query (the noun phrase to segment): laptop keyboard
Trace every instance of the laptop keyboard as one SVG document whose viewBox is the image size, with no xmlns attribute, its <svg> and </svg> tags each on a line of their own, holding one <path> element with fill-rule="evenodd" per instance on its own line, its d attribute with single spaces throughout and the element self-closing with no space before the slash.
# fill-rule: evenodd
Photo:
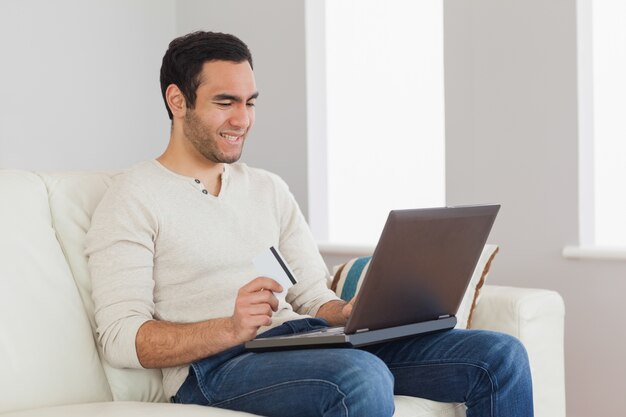
<svg viewBox="0 0 626 417">
<path fill-rule="evenodd" d="M 331 327 L 319 330 L 316 330 L 309 333 L 302 333 L 299 335 L 307 337 L 312 336 L 316 336 L 322 334 L 330 334 L 328 335 L 343 334 L 344 332 L 344 328 L 343 326 L 341 327 Z"/>
<path fill-rule="evenodd" d="M 331 327 L 318 330 L 314 330 L 307 332 L 299 333 L 291 335 L 277 336 L 273 338 L 282 338 L 280 339 L 289 338 L 314 337 L 322 335 L 336 335 L 344 333 L 344 327 Z"/>
</svg>

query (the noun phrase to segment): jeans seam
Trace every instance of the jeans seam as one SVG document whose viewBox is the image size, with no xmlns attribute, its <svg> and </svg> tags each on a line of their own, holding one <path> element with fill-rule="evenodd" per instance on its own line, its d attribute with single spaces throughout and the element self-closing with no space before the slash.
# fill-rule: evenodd
<svg viewBox="0 0 626 417">
<path fill-rule="evenodd" d="M 288 381 L 256 389 L 215 403 L 211 404 L 211 406 L 218 407 L 222 404 L 244 398 L 251 395 L 262 392 L 267 391 L 271 391 L 285 385 L 292 384 L 301 384 L 314 383 L 332 387 L 340 394 L 342 398 L 341 403 L 343 407 L 345 413 L 345 417 L 349 417 L 349 411 L 345 402 L 346 394 L 342 391 L 338 385 L 328 381 L 320 379 L 300 379 L 302 380 Z"/>
<path fill-rule="evenodd" d="M 209 405 L 212 401 L 212 396 L 210 396 L 205 388 L 205 384 L 201 383 L 200 382 L 200 377 L 201 375 L 197 366 L 194 362 L 191 366 L 194 370 L 196 380 L 196 384 L 205 398 Z"/>
<path fill-rule="evenodd" d="M 414 368 L 430 366 L 434 366 L 457 365 L 469 366 L 477 368 L 483 371 L 487 376 L 490 382 L 492 389 L 492 393 L 490 396 L 490 416 L 493 417 L 494 415 L 494 396 L 497 396 L 497 386 L 498 388 L 497 378 L 489 370 L 485 365 L 481 363 L 461 362 L 453 362 L 437 361 L 435 362 L 427 362 L 420 364 L 410 364 L 404 365 L 400 363 L 390 364 L 387 365 L 389 369 L 410 368 Z"/>
</svg>

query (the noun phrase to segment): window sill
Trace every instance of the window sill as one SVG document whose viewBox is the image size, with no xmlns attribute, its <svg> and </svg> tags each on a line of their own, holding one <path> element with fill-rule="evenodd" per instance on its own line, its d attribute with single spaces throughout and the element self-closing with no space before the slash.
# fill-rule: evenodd
<svg viewBox="0 0 626 417">
<path fill-rule="evenodd" d="M 318 242 L 318 249 L 322 255 L 352 256 L 368 256 L 373 254 L 375 246 L 371 245 L 342 244 L 324 242 Z"/>
<path fill-rule="evenodd" d="M 626 260 L 626 247 L 610 247 L 588 246 L 567 246 L 563 248 L 562 256 L 567 259 L 594 260 Z M 371 245 L 342 244 L 323 242 L 318 242 L 318 249 L 322 255 L 353 256 L 367 256 L 373 254 L 375 246 Z"/>
<path fill-rule="evenodd" d="M 589 246 L 567 246 L 563 248 L 562 254 L 564 258 L 569 259 L 592 260 L 609 260 L 626 261 L 626 247 L 611 247 Z"/>
</svg>

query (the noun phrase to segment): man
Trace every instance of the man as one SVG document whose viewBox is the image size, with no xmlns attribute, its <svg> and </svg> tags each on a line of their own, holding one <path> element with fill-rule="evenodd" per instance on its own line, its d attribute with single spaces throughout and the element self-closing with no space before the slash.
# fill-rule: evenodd
<svg viewBox="0 0 626 417">
<path fill-rule="evenodd" d="M 87 245 L 99 338 L 108 361 L 118 367 L 163 368 L 165 394 L 175 402 L 202 404 L 271 416 L 392 416 L 394 409 L 393 394 L 419 396 L 439 401 L 467 403 L 467 416 L 532 416 L 531 382 L 525 350 L 516 339 L 497 333 L 455 330 L 379 344 L 362 349 L 328 349 L 254 353 L 244 351 L 242 344 L 260 334 L 286 334 L 345 323 L 351 312 L 351 304 L 341 301 L 325 286 L 328 273 L 303 216 L 284 182 L 273 174 L 238 163 L 248 133 L 254 122 L 254 107 L 258 96 L 250 52 L 245 44 L 230 34 L 197 32 L 172 40 L 164 57 L 161 72 L 161 88 L 172 126 L 169 145 L 160 158 L 137 165 L 116 179 L 95 212 L 87 238 Z M 278 247 L 300 281 L 285 293 L 278 283 L 266 277 L 256 277 L 251 259 L 271 245 Z"/>
</svg>

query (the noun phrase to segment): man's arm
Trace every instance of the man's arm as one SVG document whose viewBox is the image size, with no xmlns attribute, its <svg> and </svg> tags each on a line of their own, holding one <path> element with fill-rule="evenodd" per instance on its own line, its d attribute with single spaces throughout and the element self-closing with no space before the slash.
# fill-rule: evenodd
<svg viewBox="0 0 626 417">
<path fill-rule="evenodd" d="M 329 322 L 330 325 L 335 326 L 341 326 L 345 325 L 352 311 L 352 309 L 355 298 L 353 298 L 349 303 L 342 300 L 336 300 L 330 301 L 321 306 L 317 312 L 316 317 L 322 318 Z"/>
<path fill-rule="evenodd" d="M 262 276 L 251 281 L 239 290 L 233 315 L 229 317 L 213 319 L 201 322 L 184 324 L 153 320 L 145 322 L 139 329 L 136 336 L 136 347 L 138 359 L 144 368 L 160 368 L 171 367 L 191 363 L 195 361 L 220 352 L 254 338 L 259 328 L 271 324 L 272 313 L 278 309 L 278 301 L 272 292 L 282 292 L 282 287 L 274 280 Z"/>
</svg>

